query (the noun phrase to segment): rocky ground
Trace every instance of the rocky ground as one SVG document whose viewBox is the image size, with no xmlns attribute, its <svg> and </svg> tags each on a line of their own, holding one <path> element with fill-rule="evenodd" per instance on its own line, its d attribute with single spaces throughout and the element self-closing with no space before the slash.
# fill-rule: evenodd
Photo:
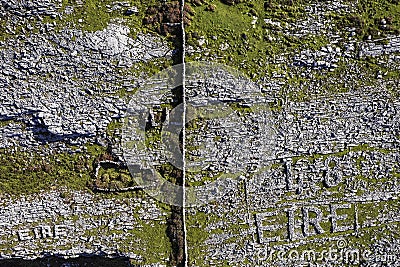
<svg viewBox="0 0 400 267">
<path fill-rule="evenodd" d="M 51 255 L 65 258 L 93 255 L 130 258 L 131 263 L 143 266 L 180 265 L 187 256 L 189 266 L 315 266 L 395 266 L 399 256 L 399 175 L 400 102 L 399 93 L 400 7 L 398 1 L 248 1 L 190 0 L 183 6 L 186 41 L 182 42 L 180 3 L 175 1 L 64 1 L 0 1 L 0 88 L 2 95 L 0 110 L 0 189 L 2 193 L 0 199 L 0 257 L 5 260 L 21 258 L 31 260 Z M 128 175 L 121 149 L 122 124 L 129 102 L 154 72 L 182 61 L 184 43 L 187 62 L 201 61 L 228 65 L 249 77 L 237 79 L 212 71 L 210 80 L 188 76 L 186 94 L 199 105 L 209 98 L 229 105 L 229 116 L 196 120 L 187 126 L 186 144 L 188 168 L 187 186 L 210 185 L 219 178 L 231 175 L 239 178 L 224 185 L 223 195 L 210 190 L 217 198 L 206 205 L 190 207 L 183 211 L 159 202 L 147 195 Z M 166 148 L 160 145 L 160 132 L 167 122 L 172 108 L 183 100 L 181 93 L 171 92 L 167 99 L 154 103 L 146 130 L 153 161 L 169 181 L 181 183 L 181 172 L 167 164 L 168 159 L 156 154 Z M 255 93 L 248 97 L 242 81 Z M 138 105 L 154 101 L 148 98 L 138 101 Z M 269 110 L 257 113 L 260 103 Z M 138 161 L 144 161 L 142 154 L 135 154 Z M 187 255 L 184 249 L 183 234 L 187 242 Z M 187 232 L 180 231 L 184 219 Z"/>
</svg>

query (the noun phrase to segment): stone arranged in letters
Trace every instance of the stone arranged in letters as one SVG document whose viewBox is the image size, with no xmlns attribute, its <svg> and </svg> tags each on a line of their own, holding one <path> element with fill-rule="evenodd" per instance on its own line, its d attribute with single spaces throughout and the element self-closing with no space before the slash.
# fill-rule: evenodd
<svg viewBox="0 0 400 267">
<path fill-rule="evenodd" d="M 255 215 L 259 242 L 264 243 L 279 241 L 285 239 L 292 241 L 298 239 L 300 239 L 330 231 L 331 233 L 342 232 L 353 230 L 357 230 L 357 212 L 355 208 L 356 204 L 347 203 L 343 204 L 330 204 L 328 209 L 323 209 L 322 207 L 312 206 L 307 206 L 299 208 L 294 207 L 279 209 L 270 212 L 258 213 Z M 286 214 L 286 221 L 284 222 L 278 218 L 281 214 Z M 285 237 L 281 234 L 286 225 L 287 229 Z M 327 229 L 321 225 L 330 223 L 330 229 Z M 324 211 L 329 211 L 328 215 L 324 217 Z M 301 221 L 301 225 L 296 225 L 297 221 Z M 301 233 L 295 229 L 301 227 Z M 353 216 L 349 216 L 350 212 Z M 299 216 L 300 220 L 296 220 Z M 345 212 L 348 214 L 343 214 Z"/>
<path fill-rule="evenodd" d="M 24 241 L 34 239 L 56 238 L 61 237 L 67 236 L 67 229 L 65 225 L 56 225 L 52 226 L 46 225 L 42 225 L 44 226 L 33 227 L 35 228 L 22 229 L 17 231 L 19 241 Z"/>
</svg>

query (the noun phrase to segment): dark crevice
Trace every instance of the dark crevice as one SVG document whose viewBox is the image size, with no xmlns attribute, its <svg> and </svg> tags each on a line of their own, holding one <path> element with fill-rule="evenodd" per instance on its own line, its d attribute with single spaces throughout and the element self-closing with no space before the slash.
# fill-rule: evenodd
<svg viewBox="0 0 400 267">
<path fill-rule="evenodd" d="M 147 16 L 144 21 L 144 24 L 161 34 L 168 37 L 174 46 L 174 51 L 172 59 L 174 65 L 179 65 L 184 63 L 184 45 L 182 23 L 182 18 L 184 17 L 185 26 L 186 25 L 190 24 L 190 12 L 185 9 L 185 16 L 182 16 L 182 1 L 168 1 L 156 6 L 150 7 L 147 11 Z M 171 206 L 171 214 L 167 221 L 167 235 L 171 243 L 172 251 L 170 257 L 170 265 L 179 267 L 184 266 L 187 255 L 185 255 L 185 241 L 183 208 L 178 206 Z M 160 169 L 160 174 L 164 176 L 168 180 L 178 185 L 183 185 L 183 172 L 173 167 L 174 171 L 168 174 L 161 170 Z M 179 86 L 171 90 L 175 101 L 174 107 L 184 102 L 183 101 L 184 90 L 183 86 Z M 180 76 L 176 79 L 182 79 L 177 83 L 181 85 L 184 77 Z M 181 203 L 182 201 L 178 199 L 177 203 Z M 183 143 L 181 139 L 179 143 Z"/>
<path fill-rule="evenodd" d="M 167 221 L 167 233 L 171 243 L 172 249 L 172 253 L 170 257 L 170 261 L 172 266 L 176 266 L 180 267 L 184 266 L 184 260 L 186 256 L 184 248 L 185 244 L 184 240 L 183 221 L 183 208 L 181 207 L 171 206 L 171 217 Z"/>
</svg>

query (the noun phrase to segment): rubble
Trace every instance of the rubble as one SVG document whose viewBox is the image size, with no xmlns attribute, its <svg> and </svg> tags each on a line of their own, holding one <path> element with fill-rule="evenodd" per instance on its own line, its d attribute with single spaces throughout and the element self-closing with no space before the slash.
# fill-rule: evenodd
<svg viewBox="0 0 400 267">
<path fill-rule="evenodd" d="M 136 40 L 128 37 L 129 29 L 121 25 L 110 24 L 105 30 L 89 33 L 84 33 L 78 30 L 65 29 L 58 34 L 54 33 L 47 35 L 34 34 L 25 40 L 10 39 L 0 47 L 0 55 L 3 63 L 0 69 L 0 78 L 3 98 L 1 108 L 0 120 L 10 120 L 25 124 L 27 129 L 20 138 L 14 138 L 14 142 L 24 146 L 36 146 L 44 143 L 55 142 L 67 142 L 74 139 L 76 144 L 83 144 L 103 134 L 111 120 L 121 118 L 126 110 L 126 100 L 118 96 L 118 91 L 124 88 L 123 83 L 135 81 L 133 87 L 137 86 L 141 81 L 138 75 L 127 71 L 138 63 L 165 57 L 171 52 L 168 46 L 159 39 L 148 34 L 139 34 Z M 7 140 L 6 128 L 1 128 L 3 135 Z M 23 137 L 33 135 L 34 139 Z M 18 77 L 17 83 L 13 81 Z"/>
</svg>

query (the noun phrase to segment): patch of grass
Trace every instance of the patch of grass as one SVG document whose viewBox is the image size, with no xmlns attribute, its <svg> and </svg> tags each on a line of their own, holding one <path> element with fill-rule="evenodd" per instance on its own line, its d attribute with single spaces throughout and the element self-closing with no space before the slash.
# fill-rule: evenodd
<svg viewBox="0 0 400 267">
<path fill-rule="evenodd" d="M 147 77 L 151 77 L 156 74 L 167 68 L 172 66 L 172 61 L 164 59 L 165 58 L 161 58 L 146 62 L 141 62 L 137 63 L 129 69 L 130 72 L 135 74 L 138 73 L 145 73 Z"/>
<path fill-rule="evenodd" d="M 117 189 L 129 187 L 134 185 L 135 183 L 132 178 L 130 174 L 128 169 L 114 167 L 116 168 L 100 168 L 98 175 L 95 182 L 96 187 L 99 188 Z"/>
<path fill-rule="evenodd" d="M 151 128 L 145 132 L 145 143 L 146 147 L 150 149 L 154 149 L 158 147 L 161 142 L 161 129 L 155 128 Z"/>
<path fill-rule="evenodd" d="M 31 152 L 15 151 L 11 152 L 10 149 L 0 149 L 0 191 L 4 194 L 13 194 L 15 195 L 36 193 L 42 190 L 54 189 L 65 186 L 73 190 L 86 190 L 88 182 L 92 179 L 93 163 L 96 159 L 105 153 L 106 148 L 96 145 L 87 145 L 87 152 L 82 152 L 70 154 L 65 152 L 49 155 L 45 157 L 38 152 Z"/>
<path fill-rule="evenodd" d="M 251 8 L 244 4 L 240 4 L 233 6 L 229 6 L 217 1 L 210 1 L 210 4 L 215 5 L 215 12 L 206 11 L 204 6 L 194 7 L 195 14 L 191 26 L 187 27 L 188 43 L 194 46 L 199 46 L 203 36 L 206 42 L 203 46 L 211 50 L 210 57 L 218 58 L 222 61 L 236 67 L 240 67 L 244 69 L 249 69 L 249 64 L 253 64 L 253 58 L 256 62 L 260 57 L 260 55 L 266 54 L 269 47 L 268 43 L 263 42 L 263 29 L 260 27 L 261 23 L 261 18 L 258 19 L 254 29 L 252 24 L 253 16 L 249 13 Z M 252 9 L 258 9 L 260 14 L 263 8 L 262 4 L 258 3 Z M 247 73 L 256 73 L 249 70 Z"/>
<path fill-rule="evenodd" d="M 158 263 L 168 261 L 169 256 L 172 252 L 171 244 L 168 237 L 166 232 L 167 228 L 166 224 L 159 221 L 151 222 L 147 222 L 145 221 L 141 223 L 141 228 L 137 228 L 131 231 L 132 235 L 132 242 L 125 247 L 127 253 L 133 251 L 133 252 L 143 256 L 144 260 L 137 263 L 147 264 Z M 131 260 L 131 263 L 135 263 L 135 260 Z M 132 244 L 135 247 L 132 251 Z"/>
<path fill-rule="evenodd" d="M 333 153 L 323 154 L 316 153 L 309 156 L 297 156 L 292 158 L 293 164 L 295 164 L 298 160 L 305 159 L 311 162 L 315 162 L 315 159 L 320 159 L 325 160 L 330 157 L 341 157 L 347 154 L 351 151 L 357 152 L 358 151 L 378 151 L 384 153 L 388 153 L 391 151 L 390 150 L 372 147 L 367 144 L 359 144 L 359 145 L 351 147 L 349 147 L 342 151 Z"/>
<path fill-rule="evenodd" d="M 106 131 L 107 135 L 111 137 L 115 135 L 118 130 L 122 129 L 123 125 L 123 121 L 122 123 L 119 119 L 113 119 L 107 126 L 107 127 Z"/>
<path fill-rule="evenodd" d="M 372 39 L 379 39 L 384 37 L 389 34 L 394 34 L 396 35 L 400 33 L 400 6 L 398 0 L 385 0 L 381 1 L 373 0 L 361 0 L 357 1 L 348 1 L 357 4 L 357 13 L 350 13 L 343 15 L 332 15 L 339 29 L 340 28 L 347 27 L 356 29 L 357 36 L 361 39 L 367 39 L 370 35 Z M 385 23 L 382 23 L 384 19 Z"/>
<path fill-rule="evenodd" d="M 0 127 L 4 127 L 12 123 L 14 123 L 14 121 L 12 120 L 7 120 L 3 121 L 0 121 Z"/>
<path fill-rule="evenodd" d="M 194 214 L 187 214 L 186 218 L 187 232 L 187 236 L 190 254 L 189 255 L 189 259 L 191 263 L 197 266 L 206 266 L 206 262 L 204 256 L 207 252 L 207 246 L 204 242 L 214 233 L 219 231 L 221 229 L 210 230 L 206 228 L 213 223 L 218 222 L 219 218 L 213 214 L 207 214 L 199 211 Z"/>
<path fill-rule="evenodd" d="M 196 54 L 189 60 L 208 59 L 216 59 L 221 63 L 233 66 L 255 80 L 264 76 L 275 56 L 307 48 L 315 50 L 327 44 L 328 40 L 323 36 L 308 35 L 300 38 L 284 33 L 285 24 L 305 17 L 304 9 L 306 1 L 270 1 L 265 3 L 261 1 L 248 1 L 234 5 L 226 5 L 217 0 L 212 0 L 207 3 L 216 7 L 212 13 L 205 5 L 193 7 L 194 12 L 192 24 L 187 27 L 188 44 L 206 51 L 206 53 Z M 272 23 L 265 23 L 264 19 L 272 20 Z"/>
<path fill-rule="evenodd" d="M 86 238 L 94 237 L 95 240 L 98 239 L 106 246 L 115 247 L 115 240 L 118 244 L 118 251 L 121 253 L 133 253 L 139 256 L 139 259 L 130 259 L 131 264 L 144 264 L 167 263 L 171 250 L 171 245 L 166 233 L 167 225 L 163 222 L 167 219 L 162 216 L 162 220 L 147 220 L 139 217 L 140 207 L 133 211 L 135 218 L 131 222 L 133 226 L 132 229 L 125 230 L 112 228 L 106 223 L 85 231 L 82 236 Z M 115 213 L 111 215 L 97 215 L 93 220 L 101 222 L 108 222 L 116 218 L 124 215 Z M 104 237 L 108 236 L 113 236 L 112 243 Z"/>
<path fill-rule="evenodd" d="M 142 20 L 143 22 L 145 12 L 148 6 L 157 2 L 154 0 L 132 0 L 126 1 L 130 7 L 135 7 L 138 9 L 138 13 L 127 16 L 125 13 L 129 7 L 118 5 L 116 1 L 110 0 L 83 0 L 83 5 L 77 5 L 74 0 L 63 0 L 63 10 L 64 12 L 66 7 L 73 7 L 73 12 L 70 14 L 64 14 L 62 19 L 57 18 L 56 21 L 58 29 L 65 27 L 69 27 L 79 29 L 86 31 L 94 31 L 101 30 L 107 27 L 111 20 L 116 19 L 123 19 L 125 24 L 129 26 L 132 30 L 131 34 L 133 35 L 137 32 L 145 30 L 142 26 Z M 46 18 L 46 22 L 51 22 L 52 18 Z"/>
<path fill-rule="evenodd" d="M 62 0 L 62 7 L 58 10 L 61 16 L 59 17 L 42 16 L 40 20 L 38 17 L 32 17 L 29 22 L 32 29 L 28 31 L 27 24 L 18 24 L 13 30 L 14 33 L 9 33 L 6 29 L 11 18 L 10 16 L 6 17 L 0 21 L 0 42 L 20 34 L 27 35 L 31 33 L 38 33 L 45 24 L 51 25 L 56 31 L 60 31 L 66 27 L 91 32 L 105 29 L 111 21 L 120 21 L 131 29 L 130 35 L 133 37 L 139 32 L 146 32 L 151 30 L 141 25 L 145 17 L 147 8 L 158 3 L 158 0 L 136 0 L 120 1 L 128 3 L 129 7 L 118 4 L 118 1 L 110 0 L 82 0 L 82 4 L 78 4 L 76 0 Z M 131 7 L 136 7 L 138 12 L 127 16 L 126 11 Z M 68 13 L 66 11 L 68 7 Z"/>
</svg>

